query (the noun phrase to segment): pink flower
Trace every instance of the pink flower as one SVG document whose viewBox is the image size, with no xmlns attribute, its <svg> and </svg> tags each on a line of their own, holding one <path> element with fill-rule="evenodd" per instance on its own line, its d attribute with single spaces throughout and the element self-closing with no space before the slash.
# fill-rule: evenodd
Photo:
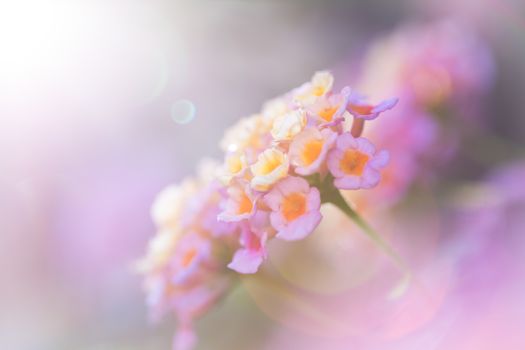
<svg viewBox="0 0 525 350">
<path fill-rule="evenodd" d="M 320 98 L 312 105 L 307 110 L 321 123 L 320 126 L 333 126 L 344 121 L 344 115 L 346 111 L 350 95 L 350 88 L 347 87 L 342 90 L 340 94 L 334 94 L 327 97 L 327 96 Z"/>
<path fill-rule="evenodd" d="M 367 120 L 372 120 L 377 118 L 379 114 L 385 111 L 392 109 L 398 102 L 398 98 L 393 98 L 387 99 L 375 105 L 367 103 L 363 97 L 359 95 L 354 95 L 350 97 L 350 101 L 347 108 L 350 113 L 355 117 Z"/>
<path fill-rule="evenodd" d="M 277 230 L 277 237 L 287 241 L 299 240 L 310 234 L 318 225 L 322 218 L 320 211 L 320 194 L 317 188 L 311 188 L 305 179 L 297 177 L 288 177 L 276 185 L 263 199 L 272 210 L 270 217 L 272 226 Z"/>
<path fill-rule="evenodd" d="M 266 251 L 265 247 L 268 236 L 266 232 L 256 233 L 248 223 L 245 223 L 242 228 L 240 242 L 243 248 L 237 250 L 228 266 L 231 269 L 243 274 L 252 274 L 256 272 L 266 257 Z"/>
<path fill-rule="evenodd" d="M 256 208 L 256 197 L 253 195 L 248 183 L 245 185 L 237 184 L 228 188 L 228 198 L 225 203 L 223 212 L 219 214 L 218 219 L 219 221 L 232 222 L 237 222 L 249 218 L 254 215 Z"/>
<path fill-rule="evenodd" d="M 211 254 L 211 242 L 207 239 L 202 237 L 197 233 L 191 232 L 182 236 L 177 243 L 172 259 L 170 262 L 170 268 L 172 272 L 172 281 L 176 284 L 184 284 L 193 278 L 197 277 L 202 269 L 206 269 L 206 265 L 209 265 L 212 259 Z"/>
<path fill-rule="evenodd" d="M 207 206 L 205 210 L 201 214 L 198 218 L 200 222 L 199 225 L 203 231 L 208 233 L 211 237 L 218 238 L 225 238 L 234 235 L 237 229 L 236 222 L 231 222 L 221 221 L 217 218 L 223 211 L 218 204 L 217 204 Z"/>
<path fill-rule="evenodd" d="M 193 285 L 188 284 L 186 285 L 174 284 L 173 282 L 171 269 L 166 268 L 145 276 L 144 286 L 147 296 L 146 302 L 150 312 L 150 317 L 153 322 L 158 322 L 163 316 L 174 313 L 181 324 L 187 324 L 202 315 L 212 306 L 214 302 L 226 289 L 230 285 L 228 280 L 217 274 L 208 274 L 202 276 L 202 280 L 207 282 Z"/>
<path fill-rule="evenodd" d="M 321 131 L 315 128 L 307 128 L 294 139 L 290 146 L 289 155 L 291 164 L 295 167 L 295 172 L 300 175 L 310 175 L 314 173 L 319 172 L 328 152 L 334 144 L 337 137 L 336 133 L 329 129 L 324 129 Z"/>
<path fill-rule="evenodd" d="M 216 304 L 218 300 L 227 290 L 231 284 L 229 279 L 215 275 L 208 277 L 205 283 L 189 288 L 180 288 L 178 289 L 168 288 L 168 304 L 171 311 L 174 312 L 178 322 L 178 326 L 175 335 L 173 345 L 173 350 L 190 350 L 195 348 L 198 339 L 194 331 L 193 324 L 196 319 L 209 311 L 212 306 Z"/>
<path fill-rule="evenodd" d="M 198 189 L 196 181 L 192 179 L 186 179 L 179 185 L 171 185 L 162 190 L 156 197 L 151 209 L 151 215 L 157 227 L 161 228 L 165 228 L 169 227 L 175 229 L 179 229 L 181 218 L 183 217 L 186 204 L 188 200 L 194 196 Z"/>
<path fill-rule="evenodd" d="M 200 190 L 194 194 L 192 198 L 185 203 L 185 210 L 180 220 L 180 224 L 187 228 L 206 233 L 214 237 L 219 237 L 231 235 L 235 230 L 235 224 L 228 222 L 219 221 L 218 216 L 221 212 L 220 204 L 224 197 L 224 193 L 223 188 L 218 181 L 213 181 L 208 184 L 201 184 Z"/>
<path fill-rule="evenodd" d="M 152 239 L 148 243 L 146 256 L 141 259 L 137 262 L 136 268 L 138 272 L 145 274 L 151 273 L 160 269 L 164 268 L 169 261 L 177 245 L 179 239 L 182 234 L 182 230 L 160 229 Z"/>
<path fill-rule="evenodd" d="M 336 142 L 336 146 L 330 153 L 328 157 L 328 167 L 330 171 L 335 178 L 334 185 L 340 189 L 349 189 L 371 188 L 376 186 L 379 182 L 380 178 L 380 174 L 379 170 L 387 165 L 389 158 L 388 152 L 384 151 L 377 153 L 373 144 L 365 138 L 354 138 L 350 133 L 346 133 L 339 136 Z"/>
</svg>

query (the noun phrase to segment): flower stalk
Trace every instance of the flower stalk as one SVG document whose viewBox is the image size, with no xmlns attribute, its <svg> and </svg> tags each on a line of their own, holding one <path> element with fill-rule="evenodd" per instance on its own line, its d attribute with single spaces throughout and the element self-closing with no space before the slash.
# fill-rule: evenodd
<svg viewBox="0 0 525 350">
<path fill-rule="evenodd" d="M 412 279 L 412 274 L 408 265 L 392 247 L 382 237 L 366 220 L 351 207 L 342 195 L 340 190 L 333 186 L 333 179 L 329 174 L 320 185 L 322 203 L 329 203 L 335 206 L 340 210 L 360 228 L 362 232 L 368 236 L 378 248 L 380 248 L 393 262 L 400 271 L 404 274 L 403 283 L 404 284 Z"/>
</svg>

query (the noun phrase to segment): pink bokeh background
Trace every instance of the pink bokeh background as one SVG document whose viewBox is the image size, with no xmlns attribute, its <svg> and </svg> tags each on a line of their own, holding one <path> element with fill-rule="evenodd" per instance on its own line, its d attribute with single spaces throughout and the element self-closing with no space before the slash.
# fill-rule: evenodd
<svg viewBox="0 0 525 350">
<path fill-rule="evenodd" d="M 314 71 L 331 67 L 339 80 L 353 82 L 359 74 L 359 61 L 370 41 L 409 21 L 425 22 L 448 15 L 473 28 L 493 51 L 497 74 L 484 111 L 490 136 L 523 151 L 524 112 L 521 93 L 525 88 L 525 24 L 523 3 L 516 1 L 413 1 L 327 2 L 97 1 L 0 1 L 0 330 L 0 349 L 168 349 L 174 323 L 153 327 L 148 325 L 139 278 L 132 272 L 132 264 L 142 255 L 154 229 L 149 217 L 150 203 L 161 188 L 191 173 L 201 157 L 219 155 L 218 143 L 225 129 L 241 117 L 258 110 L 262 102 L 306 81 Z M 408 212 L 390 226 L 398 246 L 418 268 L 439 302 L 430 310 L 409 293 L 398 304 L 385 306 L 391 319 L 377 323 L 386 291 L 380 273 L 337 295 L 349 315 L 338 315 L 340 321 L 355 326 L 356 334 L 331 337 L 328 322 L 315 329 L 293 309 L 274 314 L 249 286 L 239 289 L 201 323 L 202 349 L 489 349 L 525 349 L 519 326 L 525 321 L 524 212 L 522 165 L 506 170 L 497 169 L 515 160 L 510 157 L 484 165 L 485 174 L 478 173 L 479 166 L 464 163 L 443 171 L 479 185 L 445 207 L 435 207 L 432 199 L 426 200 L 428 220 L 414 220 Z M 190 100 L 196 110 L 191 121 L 183 125 L 171 108 L 179 100 Z M 374 265 L 372 248 L 357 238 L 342 253 L 353 253 Z M 309 303 L 321 307 L 336 307 L 314 297 Z M 497 196 L 479 195 L 477 191 L 489 191 Z M 424 231 L 424 238 L 411 239 Z"/>
</svg>

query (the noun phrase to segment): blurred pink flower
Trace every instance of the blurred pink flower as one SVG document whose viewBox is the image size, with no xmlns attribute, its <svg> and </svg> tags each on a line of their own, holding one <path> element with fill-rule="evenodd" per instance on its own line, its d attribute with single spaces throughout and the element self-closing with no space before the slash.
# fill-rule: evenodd
<svg viewBox="0 0 525 350">
<path fill-rule="evenodd" d="M 192 325 L 181 325 L 178 330 L 174 338 L 173 350 L 189 350 L 193 349 L 196 345 L 197 341 L 197 337 L 194 330 Z"/>
<path fill-rule="evenodd" d="M 205 239 L 195 232 L 191 232 L 182 236 L 177 242 L 171 258 L 169 268 L 171 271 L 173 284 L 178 285 L 183 284 L 192 280 L 196 280 L 200 272 L 209 268 L 212 260 L 211 253 L 211 244 L 209 240 Z"/>
<path fill-rule="evenodd" d="M 157 220 L 158 232 L 151 242 L 146 257 L 142 259 L 138 266 L 139 271 L 144 274 L 148 305 L 153 319 L 157 320 L 169 313 L 174 313 L 178 320 L 179 326 L 174 343 L 177 350 L 189 349 L 196 342 L 190 327 L 195 319 L 205 313 L 226 290 L 231 282 L 226 265 L 220 252 L 229 251 L 229 244 L 235 246 L 235 235 L 238 230 L 237 225 L 218 221 L 219 207 L 224 195 L 217 181 L 207 179 L 202 173 L 200 178 L 188 180 L 182 188 L 170 186 L 159 196 L 153 206 L 153 215 Z"/>
<path fill-rule="evenodd" d="M 388 149 L 392 162 L 382 173 L 383 181 L 367 195 L 351 194 L 353 200 L 368 208 L 381 206 L 385 207 L 404 199 L 416 182 L 423 183 L 435 182 L 439 177 L 439 168 L 456 157 L 462 137 L 466 130 L 474 133 L 483 127 L 482 96 L 491 86 L 494 70 L 491 54 L 484 42 L 463 24 L 450 20 L 443 20 L 425 25 L 414 24 L 405 26 L 372 44 L 363 60 L 363 69 L 358 87 L 375 98 L 386 95 L 400 96 L 400 101 L 389 117 L 383 119 L 381 125 L 372 124 L 364 130 L 365 136 L 382 149 Z M 367 106 L 359 95 L 353 93 L 349 108 L 354 104 Z"/>
</svg>

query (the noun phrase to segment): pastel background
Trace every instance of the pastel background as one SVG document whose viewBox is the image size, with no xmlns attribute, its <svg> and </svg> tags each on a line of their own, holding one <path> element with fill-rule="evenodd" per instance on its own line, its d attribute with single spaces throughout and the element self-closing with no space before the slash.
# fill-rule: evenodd
<svg viewBox="0 0 525 350">
<path fill-rule="evenodd" d="M 308 248 L 319 257 L 317 266 L 296 268 L 274 257 L 274 262 L 284 279 L 309 291 L 305 302 L 314 312 L 290 302 L 283 308 L 260 293 L 260 286 L 248 283 L 240 287 L 199 324 L 202 349 L 524 349 L 525 341 L 520 325 L 525 322 L 525 184 L 524 134 L 525 130 L 525 7 L 522 1 L 471 0 L 457 1 L 224 1 L 74 1 L 1 1 L 0 10 L 0 349 L 169 349 L 174 324 L 168 320 L 157 327 L 148 324 L 139 277 L 132 272 L 133 262 L 142 255 L 154 229 L 149 216 L 150 203 L 161 188 L 192 173 L 200 158 L 220 155 L 218 144 L 225 129 L 243 116 L 256 112 L 264 101 L 306 81 L 317 70 L 332 69 L 339 82 L 352 85 L 361 76 L 363 57 L 372 42 L 411 22 L 422 25 L 447 18 L 469 29 L 485 44 L 492 57 L 489 82 L 478 100 L 483 132 L 465 143 L 459 142 L 459 157 L 428 176 L 442 179 L 380 223 L 417 269 L 430 294 L 430 301 L 415 293 L 394 304 L 387 302 L 382 277 L 392 278 L 392 271 L 377 270 L 374 266 L 387 264 L 366 239 L 358 235 L 338 237 L 339 256 L 330 255 L 334 248 L 313 238 L 294 246 L 293 256 L 308 262 Z M 335 215 L 327 231 L 341 230 L 352 225 Z M 332 321 L 349 325 L 342 333 Z"/>
</svg>

